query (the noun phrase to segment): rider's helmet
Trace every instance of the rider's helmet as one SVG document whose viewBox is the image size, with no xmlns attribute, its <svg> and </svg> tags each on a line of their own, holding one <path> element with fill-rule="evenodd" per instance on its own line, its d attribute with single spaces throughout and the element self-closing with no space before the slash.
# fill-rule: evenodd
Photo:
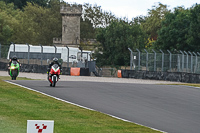
<svg viewBox="0 0 200 133">
<path fill-rule="evenodd" d="M 17 56 L 15 54 L 12 58 L 12 60 L 17 61 Z"/>
<path fill-rule="evenodd" d="M 53 58 L 53 62 L 56 63 L 58 63 L 58 58 L 54 57 L 56 58 Z"/>
</svg>

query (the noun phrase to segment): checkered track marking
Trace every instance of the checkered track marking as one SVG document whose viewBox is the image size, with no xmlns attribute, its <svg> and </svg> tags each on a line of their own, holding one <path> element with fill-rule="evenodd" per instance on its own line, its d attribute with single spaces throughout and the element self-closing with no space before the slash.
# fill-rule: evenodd
<svg viewBox="0 0 200 133">
<path fill-rule="evenodd" d="M 43 129 L 46 129 L 48 127 L 46 125 L 42 124 L 42 129 L 39 128 L 41 127 L 37 125 L 39 124 L 35 124 L 36 128 L 37 130 L 38 128 L 38 133 L 42 133 Z"/>
</svg>

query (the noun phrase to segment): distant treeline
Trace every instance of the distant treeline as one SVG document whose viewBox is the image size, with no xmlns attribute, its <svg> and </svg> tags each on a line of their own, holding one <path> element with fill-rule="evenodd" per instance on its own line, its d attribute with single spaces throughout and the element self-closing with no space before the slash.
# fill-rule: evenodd
<svg viewBox="0 0 200 133">
<path fill-rule="evenodd" d="M 100 66 L 106 65 L 121 66 L 125 66 L 129 65 L 130 55 L 128 48 L 134 50 L 137 48 L 141 50 L 145 49 L 150 50 L 152 49 L 157 50 L 162 49 L 177 52 L 180 50 L 187 51 L 199 52 L 200 46 L 200 4 L 195 4 L 191 7 L 187 9 L 183 7 L 177 7 L 172 10 L 169 10 L 167 5 L 163 5 L 162 3 L 158 3 L 152 6 L 152 9 L 148 9 L 148 13 L 147 16 L 139 16 L 129 21 L 126 17 L 122 18 L 118 18 L 111 12 L 103 11 L 100 6 L 87 3 L 83 5 L 83 14 L 81 18 L 81 41 L 82 39 L 81 47 L 85 48 L 95 49 L 96 51 L 93 57 L 97 59 L 97 64 Z M 59 0 L 0 0 L 0 44 L 10 44 L 10 42 L 21 44 L 27 43 L 35 45 L 41 44 L 44 45 L 51 45 L 53 42 L 53 37 L 62 37 L 62 20 L 60 12 L 60 5 L 67 3 Z M 95 44 L 88 41 L 91 39 L 96 39 L 97 43 Z"/>
</svg>

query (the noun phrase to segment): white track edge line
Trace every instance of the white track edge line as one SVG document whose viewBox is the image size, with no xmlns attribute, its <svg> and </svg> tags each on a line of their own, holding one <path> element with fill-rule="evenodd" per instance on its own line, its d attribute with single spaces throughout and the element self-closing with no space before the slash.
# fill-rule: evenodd
<svg viewBox="0 0 200 133">
<path fill-rule="evenodd" d="M 87 107 L 74 103 L 73 103 L 69 101 L 64 100 L 50 95 L 42 92 L 40 91 L 38 91 L 28 87 L 15 83 L 5 80 L 5 82 L 15 85 L 16 85 L 23 88 L 36 92 L 37 92 L 44 95 L 55 99 L 60 101 L 74 105 L 79 107 L 93 111 L 99 112 L 105 114 L 114 118 L 117 119 L 127 122 L 134 123 L 134 124 L 142 126 L 147 127 L 153 130 L 158 131 L 165 133 L 167 133 L 167 132 L 154 128 L 150 127 L 137 123 L 124 119 L 113 115 L 101 112 Z"/>
</svg>

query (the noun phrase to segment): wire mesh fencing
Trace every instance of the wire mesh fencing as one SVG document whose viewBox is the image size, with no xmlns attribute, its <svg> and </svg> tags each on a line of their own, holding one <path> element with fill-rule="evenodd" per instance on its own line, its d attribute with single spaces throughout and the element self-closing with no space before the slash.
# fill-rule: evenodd
<svg viewBox="0 0 200 133">
<path fill-rule="evenodd" d="M 137 49 L 133 52 L 129 47 L 130 53 L 130 67 L 132 70 L 141 71 L 139 70 L 148 71 L 153 71 L 172 72 L 178 72 L 195 73 L 199 74 L 200 72 L 200 54 L 198 51 L 197 53 L 188 51 L 189 52 L 183 51 L 179 51 L 179 53 L 173 53 L 168 50 L 166 51 L 168 52 L 163 52 L 161 49 L 159 52 L 153 51 L 155 50 L 150 51 L 150 52 L 144 49 L 144 51 L 141 51 Z"/>
</svg>

